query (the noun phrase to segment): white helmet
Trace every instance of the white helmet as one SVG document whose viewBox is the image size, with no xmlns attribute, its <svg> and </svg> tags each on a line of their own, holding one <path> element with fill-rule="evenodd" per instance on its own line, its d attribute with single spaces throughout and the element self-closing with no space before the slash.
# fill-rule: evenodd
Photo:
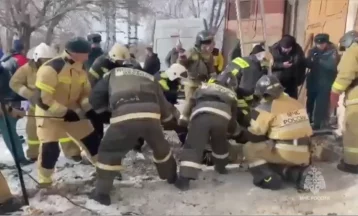
<svg viewBox="0 0 358 216">
<path fill-rule="evenodd" d="M 188 74 L 187 75 L 187 70 L 184 66 L 180 65 L 182 64 L 174 63 L 165 71 L 165 74 L 168 76 L 169 80 L 173 81 L 174 80 L 178 78 L 187 78 Z"/>
<path fill-rule="evenodd" d="M 123 45 L 117 43 L 115 44 L 114 44 L 108 53 L 109 58 L 114 62 L 120 60 L 130 60 L 130 54 L 128 49 Z"/>
<path fill-rule="evenodd" d="M 40 58 L 49 59 L 54 58 L 57 54 L 56 50 L 55 50 L 51 47 L 45 44 L 46 43 L 40 43 L 34 50 L 33 55 L 33 59 L 36 63 Z"/>
</svg>

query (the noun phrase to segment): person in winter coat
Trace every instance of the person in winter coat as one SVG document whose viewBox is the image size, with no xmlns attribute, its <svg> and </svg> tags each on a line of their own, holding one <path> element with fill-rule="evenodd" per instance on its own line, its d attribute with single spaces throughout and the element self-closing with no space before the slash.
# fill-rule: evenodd
<svg viewBox="0 0 358 216">
<path fill-rule="evenodd" d="M 11 89 L 22 97 L 28 100 L 30 104 L 28 111 L 28 115 L 26 123 L 26 128 L 27 140 L 28 148 L 26 152 L 26 156 L 32 161 L 36 161 L 38 157 L 39 153 L 40 142 L 38 138 L 36 129 L 35 108 L 35 87 L 36 73 L 40 66 L 50 59 L 55 57 L 58 53 L 52 48 L 44 43 L 42 43 L 36 47 L 33 52 L 33 55 L 28 63 L 19 68 L 12 77 L 10 81 L 10 85 Z M 62 138 L 59 141 L 60 144 L 65 156 L 72 159 L 76 161 L 81 161 L 81 152 L 78 146 L 64 133 Z"/>
<path fill-rule="evenodd" d="M 152 75 L 153 75 L 159 71 L 160 69 L 160 61 L 156 53 L 153 52 L 153 48 L 151 47 L 147 47 L 146 50 L 146 57 L 143 68 L 144 71 Z"/>
<path fill-rule="evenodd" d="M 316 46 L 310 50 L 307 59 L 307 66 L 310 70 L 307 76 L 306 89 L 307 87 L 307 100 L 306 105 L 310 120 L 313 125 L 313 130 L 318 130 L 323 129 L 328 126 L 328 124 L 330 109 L 329 103 L 330 97 L 331 87 L 336 77 L 337 73 L 337 66 L 339 61 L 339 57 L 338 52 L 336 48 L 329 40 L 329 34 L 317 34 L 314 39 Z"/>
<path fill-rule="evenodd" d="M 180 53 L 184 53 L 185 51 L 185 49 L 183 49 L 182 44 L 180 40 L 179 39 L 176 45 L 176 47 L 169 51 L 165 59 L 165 62 L 168 68 L 173 64 L 177 62 Z"/>
<path fill-rule="evenodd" d="M 89 70 L 96 59 L 100 56 L 104 54 L 100 44 L 102 40 L 101 35 L 96 33 L 92 33 L 87 36 L 87 40 L 91 43 L 91 51 L 89 55 L 88 60 L 85 64 L 85 67 L 87 71 Z"/>
<path fill-rule="evenodd" d="M 0 61 L 0 93 L 1 100 L 4 100 L 7 106 L 12 108 L 13 112 L 17 112 L 19 114 L 11 114 L 7 116 L 10 124 L 6 126 L 4 114 L 5 113 L 1 112 L 0 123 L 0 131 L 2 132 L 5 143 L 8 148 L 12 154 L 15 150 L 19 156 L 20 164 L 27 165 L 31 162 L 26 159 L 24 152 L 22 147 L 23 141 L 18 135 L 16 130 L 16 126 L 18 119 L 22 117 L 25 113 L 20 113 L 21 105 L 21 101 L 23 98 L 17 94 L 10 88 L 9 83 L 11 78 L 17 69 L 24 64 L 26 64 L 27 60 L 25 56 L 22 54 L 23 50 L 23 46 L 20 41 L 16 40 L 14 43 L 12 51 L 9 55 L 5 55 Z M 8 132 L 8 128 L 13 136 L 16 149 L 13 151 L 10 140 L 10 135 Z"/>
<path fill-rule="evenodd" d="M 294 37 L 290 35 L 284 35 L 280 41 L 276 43 L 270 48 L 270 52 L 273 58 L 272 72 L 279 80 L 284 88 L 286 93 L 291 97 L 298 99 L 298 86 L 302 85 L 304 81 L 306 68 L 305 62 L 305 58 L 304 53 L 301 47 L 296 41 Z"/>
<path fill-rule="evenodd" d="M 41 148 L 38 160 L 39 187 L 48 187 L 52 185 L 52 176 L 57 161 L 60 154 L 58 140 L 62 138 L 64 133 L 75 141 L 82 149 L 94 165 L 100 142 L 100 138 L 94 129 L 89 119 L 99 118 L 91 106 L 88 99 L 91 89 L 86 72 L 84 69 L 84 62 L 88 60 L 88 55 L 91 50 L 91 46 L 85 38 L 76 37 L 66 43 L 65 50 L 63 54 L 48 61 L 39 68 L 36 75 L 36 80 L 35 84 L 36 88 L 36 107 L 35 111 L 37 128 L 37 134 L 41 143 Z"/>
</svg>

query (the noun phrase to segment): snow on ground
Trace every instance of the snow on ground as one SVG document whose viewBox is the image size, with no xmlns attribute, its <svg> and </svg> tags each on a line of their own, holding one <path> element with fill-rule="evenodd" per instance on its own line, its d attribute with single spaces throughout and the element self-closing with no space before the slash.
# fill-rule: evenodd
<svg viewBox="0 0 358 216">
<path fill-rule="evenodd" d="M 112 196 L 112 206 L 106 207 L 88 199 L 87 194 L 94 188 L 94 167 L 87 165 L 76 165 L 62 156 L 57 164 L 55 177 L 56 183 L 53 189 L 48 191 L 36 189 L 36 184 L 25 174 L 25 181 L 30 197 L 30 208 L 25 206 L 25 212 L 17 214 L 30 215 L 70 215 L 91 215 L 95 213 L 102 215 L 228 215 L 251 214 L 292 215 L 307 215 L 318 214 L 322 215 L 349 214 L 354 214 L 358 212 L 358 179 L 353 175 L 342 173 L 335 168 L 335 163 L 320 163 L 316 164 L 324 179 L 325 189 L 318 188 L 315 193 L 309 193 L 301 194 L 288 185 L 285 189 L 278 191 L 263 190 L 253 186 L 251 174 L 232 167 L 229 175 L 218 175 L 209 168 L 205 169 L 200 176 L 200 179 L 192 183 L 192 190 L 182 193 L 172 186 L 158 179 L 155 168 L 150 159 L 150 152 L 146 147 L 144 160 L 138 159 L 136 153 L 130 152 L 124 162 L 126 169 L 123 173 L 124 181 L 116 181 Z M 15 169 L 5 168 L 2 170 L 14 194 L 21 195 L 18 176 Z M 0 164 L 13 165 L 12 157 L 3 142 L 0 142 Z M 37 179 L 35 164 L 22 168 L 30 174 Z M 176 136 L 170 131 L 167 135 L 172 144 L 178 142 Z M 18 129 L 19 133 L 24 134 L 24 120 L 19 123 Z M 64 195 L 79 205 L 91 210 L 89 211 L 74 205 L 66 199 Z"/>
</svg>

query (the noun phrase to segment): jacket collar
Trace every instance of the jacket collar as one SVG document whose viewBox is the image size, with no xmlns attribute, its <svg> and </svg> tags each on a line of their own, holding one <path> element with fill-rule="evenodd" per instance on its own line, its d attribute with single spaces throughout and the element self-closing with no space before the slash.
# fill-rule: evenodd
<svg viewBox="0 0 358 216">
<path fill-rule="evenodd" d="M 62 55 L 61 54 L 62 57 L 65 61 L 66 62 L 72 65 L 76 62 L 71 58 L 71 57 L 67 51 L 64 51 Z"/>
</svg>

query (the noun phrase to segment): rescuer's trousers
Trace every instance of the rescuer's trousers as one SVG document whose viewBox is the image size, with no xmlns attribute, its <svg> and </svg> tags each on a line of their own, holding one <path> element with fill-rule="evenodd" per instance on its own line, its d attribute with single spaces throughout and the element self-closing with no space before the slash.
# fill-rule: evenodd
<svg viewBox="0 0 358 216">
<path fill-rule="evenodd" d="M 201 170 L 203 153 L 209 140 L 211 145 L 213 160 L 214 164 L 219 168 L 224 168 L 228 164 L 228 160 L 229 152 L 228 154 L 229 143 L 227 139 L 229 120 L 221 116 L 215 114 L 209 113 L 201 113 L 196 116 L 190 121 L 189 126 L 188 134 L 185 142 L 183 150 L 180 157 L 180 168 L 179 175 L 191 179 L 197 179 L 198 175 Z"/>
<path fill-rule="evenodd" d="M 346 105 L 344 123 L 345 121 L 345 129 L 343 132 L 343 159 L 346 164 L 353 165 L 358 165 L 358 104 L 353 104 L 351 105 Z"/>
<path fill-rule="evenodd" d="M 27 136 L 27 140 L 28 148 L 26 152 L 26 157 L 31 159 L 35 159 L 38 158 L 39 152 L 40 142 L 37 135 L 36 121 L 36 117 L 27 117 L 26 130 Z M 69 158 L 80 155 L 81 152 L 79 147 L 68 137 L 64 133 L 63 138 L 62 138 L 58 141 L 63 152 L 65 156 L 65 157 Z M 30 109 L 28 113 L 29 116 L 35 116 L 34 111 Z"/>
<path fill-rule="evenodd" d="M 294 146 L 294 141 L 283 141 L 281 142 L 277 141 L 273 146 L 273 143 L 266 142 L 254 143 L 248 143 L 244 145 L 243 150 L 244 155 L 245 159 L 248 163 L 250 172 L 253 176 L 254 180 L 254 184 L 257 184 L 272 174 L 272 171 L 269 167 L 270 164 L 277 164 L 287 166 L 306 166 L 310 164 L 310 151 L 308 143 L 310 141 L 305 138 L 301 142 Z"/>
<path fill-rule="evenodd" d="M 37 125 L 37 134 L 39 138 L 40 142 L 40 149 L 38 161 L 38 165 L 39 183 L 45 186 L 49 185 L 53 182 L 51 177 L 56 163 L 60 154 L 60 149 L 57 141 L 61 138 L 61 134 L 65 134 L 73 140 L 86 154 L 86 155 L 93 164 L 95 164 L 97 154 L 100 141 L 98 134 L 94 130 L 89 120 L 81 120 L 77 122 L 66 122 L 58 120 L 54 120 L 46 119 L 46 121 L 36 121 Z"/>
<path fill-rule="evenodd" d="M 113 184 L 114 177 L 122 168 L 122 160 L 125 156 L 137 143 L 139 138 L 143 138 L 151 148 L 153 151 L 153 160 L 158 172 L 160 179 L 173 179 L 176 175 L 176 162 L 172 154 L 169 144 L 165 139 L 162 129 L 161 123 L 159 119 L 134 119 L 118 123 L 112 124 L 110 125 L 105 134 L 98 151 L 97 172 L 96 193 L 101 194 L 108 194 Z"/>
</svg>

